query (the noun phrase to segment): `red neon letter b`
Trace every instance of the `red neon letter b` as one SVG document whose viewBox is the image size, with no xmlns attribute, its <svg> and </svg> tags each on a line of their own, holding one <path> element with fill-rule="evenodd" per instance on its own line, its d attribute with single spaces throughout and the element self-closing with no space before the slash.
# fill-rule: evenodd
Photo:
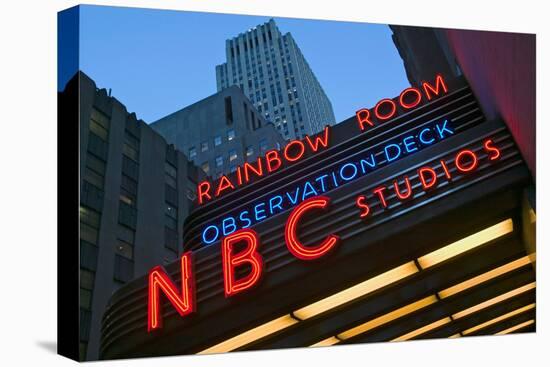
<svg viewBox="0 0 550 367">
<path fill-rule="evenodd" d="M 225 237 L 222 242 L 222 257 L 224 280 L 225 296 L 229 297 L 246 290 L 250 288 L 256 284 L 260 278 L 262 271 L 263 261 L 261 256 L 257 251 L 259 244 L 258 235 L 253 229 L 242 229 Z M 236 268 L 244 265 L 250 265 L 251 269 L 249 274 L 241 278 L 237 279 L 235 272 Z M 238 253 L 234 253 L 234 244 L 245 242 L 246 248 Z"/>
</svg>

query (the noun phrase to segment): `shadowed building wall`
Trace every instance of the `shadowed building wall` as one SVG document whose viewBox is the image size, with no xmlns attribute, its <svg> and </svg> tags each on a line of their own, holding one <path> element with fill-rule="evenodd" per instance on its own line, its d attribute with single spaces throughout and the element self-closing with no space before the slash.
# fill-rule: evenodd
<svg viewBox="0 0 550 367">
<path fill-rule="evenodd" d="M 535 107 L 536 93 L 536 37 L 532 34 L 463 30 L 389 25 L 393 32 L 392 37 L 402 59 L 408 78 L 412 85 L 417 85 L 424 80 L 430 80 L 438 72 L 449 78 L 463 73 L 479 101 L 486 116 L 489 120 L 501 117 L 509 128 L 534 178 L 536 177 L 535 151 L 536 111 Z"/>
<path fill-rule="evenodd" d="M 534 178 L 536 177 L 536 162 L 535 158 L 536 148 L 536 38 L 535 34 L 530 34 L 461 30 L 449 30 L 445 31 L 452 49 L 466 77 L 479 100 L 488 118 L 502 117 L 512 133 L 521 151 Z"/>
<path fill-rule="evenodd" d="M 137 277 L 145 275 L 154 266 L 170 262 L 178 258 L 182 250 L 182 233 L 183 223 L 189 212 L 196 184 L 200 177 L 200 170 L 189 162 L 183 154 L 177 150 L 133 113 L 129 113 L 124 105 L 109 95 L 105 89 L 99 89 L 91 78 L 79 71 L 69 82 L 60 96 L 62 100 L 78 94 L 79 98 L 80 146 L 80 313 L 80 360 L 98 360 L 102 317 L 109 298 L 120 286 Z"/>
</svg>

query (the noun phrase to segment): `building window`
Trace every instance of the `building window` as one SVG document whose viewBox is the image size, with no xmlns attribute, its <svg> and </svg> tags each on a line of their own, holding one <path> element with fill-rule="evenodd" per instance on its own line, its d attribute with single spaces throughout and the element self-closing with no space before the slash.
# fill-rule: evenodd
<svg viewBox="0 0 550 367">
<path fill-rule="evenodd" d="M 208 151 L 208 142 L 206 141 L 204 142 L 202 142 L 201 145 L 201 152 L 205 152 Z"/>
<path fill-rule="evenodd" d="M 231 162 L 237 159 L 237 153 L 235 149 L 233 149 L 229 151 L 229 161 Z"/>
<path fill-rule="evenodd" d="M 123 154 L 128 157 L 135 161 L 139 161 L 139 140 L 131 135 L 126 131 L 125 132 L 123 150 Z"/>
<path fill-rule="evenodd" d="M 108 133 L 110 122 L 108 117 L 94 108 L 92 111 L 89 126 L 90 131 L 94 133 L 103 140 L 106 141 L 108 140 Z"/>
<path fill-rule="evenodd" d="M 226 97 L 225 97 L 224 103 L 225 101 L 225 109 L 226 121 L 228 125 L 232 124 L 233 122 L 232 102 L 230 96 Z"/>
<path fill-rule="evenodd" d="M 105 162 L 99 159 L 92 155 L 88 154 L 86 158 L 86 164 L 87 168 L 88 168 L 95 172 L 99 175 L 104 176 L 105 172 L 106 165 Z"/>
<path fill-rule="evenodd" d="M 95 228 L 99 228 L 100 220 L 100 214 L 94 211 L 82 206 L 81 205 L 79 210 L 80 218 L 80 222 L 86 224 Z"/>
<path fill-rule="evenodd" d="M 135 230 L 137 222 L 137 212 L 136 208 L 125 203 L 119 200 L 119 215 L 118 217 L 119 223 L 128 227 Z"/>
<path fill-rule="evenodd" d="M 90 183 L 99 189 L 103 190 L 103 179 L 105 176 L 105 162 L 104 162 L 90 154 L 88 154 L 86 158 L 86 167 L 84 171 L 84 175 L 83 179 Z"/>
<path fill-rule="evenodd" d="M 167 203 L 166 202 L 165 210 L 165 214 L 172 218 L 177 219 L 177 208 Z"/>
<path fill-rule="evenodd" d="M 201 167 L 204 172 L 207 173 L 209 172 L 209 163 L 207 162 L 203 162 L 205 163 L 202 163 Z"/>
<path fill-rule="evenodd" d="M 165 201 L 169 203 L 171 203 L 175 206 L 179 205 L 178 204 L 178 190 L 175 189 L 168 185 L 165 185 Z"/>
<path fill-rule="evenodd" d="M 115 256 L 114 277 L 115 280 L 124 283 L 130 281 L 133 277 L 134 270 L 133 261 L 126 258 L 120 255 L 116 254 Z"/>
<path fill-rule="evenodd" d="M 228 141 L 230 141 L 234 139 L 235 137 L 235 131 L 232 129 L 231 129 L 227 131 L 227 135 Z"/>
<path fill-rule="evenodd" d="M 90 124 L 89 127 L 90 131 L 94 133 L 103 140 L 106 141 L 108 140 L 108 131 L 96 122 L 94 120 L 90 120 Z"/>
<path fill-rule="evenodd" d="M 120 196 L 120 200 L 124 202 L 129 205 L 134 206 L 136 205 L 137 187 L 137 182 L 127 176 L 123 174 L 121 180 Z"/>
<path fill-rule="evenodd" d="M 81 221 L 80 226 L 80 239 L 81 239 L 91 244 L 96 245 L 97 245 L 98 241 L 98 229 L 91 226 Z"/>
<path fill-rule="evenodd" d="M 165 180 L 168 185 L 175 189 L 177 188 L 177 169 L 173 165 L 168 162 L 165 161 Z"/>
<path fill-rule="evenodd" d="M 178 234 L 176 230 L 171 229 L 167 227 L 165 227 L 165 247 L 177 253 L 178 249 Z"/>
<path fill-rule="evenodd" d="M 103 173 L 99 173 L 92 168 L 90 166 L 90 162 L 88 161 L 87 165 L 84 172 L 84 176 L 83 179 L 89 183 L 93 185 L 99 189 L 103 190 L 104 186 L 104 175 Z M 91 155 L 88 155 L 88 158 L 92 158 L 98 161 L 99 162 L 103 163 L 103 167 L 102 171 L 104 172 L 105 167 L 104 169 L 105 164 L 97 159 L 92 157 Z"/>
<path fill-rule="evenodd" d="M 97 265 L 98 247 L 93 244 L 86 241 L 82 239 L 80 242 L 80 268 L 87 269 L 92 271 L 96 271 Z"/>
<path fill-rule="evenodd" d="M 125 242 L 133 245 L 134 243 L 135 236 L 135 232 L 132 230 L 126 227 L 119 225 L 118 228 L 117 238 Z"/>
<path fill-rule="evenodd" d="M 177 189 L 177 183 L 176 178 L 167 174 L 165 175 L 166 183 L 167 184 L 175 189 L 176 187 Z"/>
<path fill-rule="evenodd" d="M 254 154 L 254 150 L 253 146 L 250 146 L 246 147 L 246 157 L 249 157 L 253 155 Z"/>
<path fill-rule="evenodd" d="M 91 305 L 92 295 L 94 283 L 95 273 L 91 271 L 84 269 L 80 269 L 80 307 L 90 311 Z"/>
<path fill-rule="evenodd" d="M 120 200 L 128 205 L 135 206 L 135 202 L 133 196 L 130 196 L 127 192 L 123 192 L 122 188 L 121 190 L 120 196 L 119 198 Z"/>
<path fill-rule="evenodd" d="M 95 108 L 93 108 L 91 114 L 91 119 L 93 120 L 102 126 L 106 129 L 109 129 L 110 121 L 109 122 L 109 117 Z"/>
<path fill-rule="evenodd" d="M 221 136 L 216 136 L 214 139 L 214 146 L 218 146 L 222 144 L 222 140 Z"/>
<path fill-rule="evenodd" d="M 191 160 L 195 158 L 197 154 L 196 149 L 195 147 L 191 147 L 189 150 L 189 159 L 191 159 Z"/>
<path fill-rule="evenodd" d="M 80 287 L 85 289 L 92 290 L 93 290 L 94 280 L 94 272 L 88 270 L 82 269 L 80 269 Z"/>
<path fill-rule="evenodd" d="M 216 167 L 222 167 L 223 165 L 223 157 L 221 156 L 217 156 L 215 159 Z"/>
<path fill-rule="evenodd" d="M 250 114 L 252 129 L 255 130 L 258 128 L 255 123 L 256 119 L 255 118 L 254 112 L 251 110 L 250 109 Z"/>
<path fill-rule="evenodd" d="M 133 260 L 133 246 L 123 241 L 118 241 L 115 247 L 115 253 L 119 255 L 131 260 Z"/>
<path fill-rule="evenodd" d="M 136 162 L 129 158 L 125 156 L 123 156 L 122 161 L 122 173 L 137 181 L 139 176 L 139 166 Z"/>
</svg>

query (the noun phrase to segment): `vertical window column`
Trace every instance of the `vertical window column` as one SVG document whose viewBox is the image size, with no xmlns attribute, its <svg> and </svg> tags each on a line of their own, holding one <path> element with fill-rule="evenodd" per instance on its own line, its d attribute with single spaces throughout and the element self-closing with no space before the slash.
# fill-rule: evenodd
<svg viewBox="0 0 550 367">
<path fill-rule="evenodd" d="M 168 252 L 172 260 L 178 257 L 178 213 L 177 168 L 177 157 L 176 152 L 173 146 L 168 146 L 167 149 L 165 165 L 165 238 L 164 245 Z"/>
<path fill-rule="evenodd" d="M 119 211 L 118 220 L 119 226 L 115 246 L 114 257 L 115 255 L 113 276 L 115 283 L 120 285 L 125 283 L 134 278 L 134 257 L 135 233 L 137 222 L 137 202 L 139 171 L 140 133 L 139 125 L 134 119 L 128 119 L 125 126 L 122 164 L 121 181 L 119 199 Z"/>
<path fill-rule="evenodd" d="M 86 360 L 87 351 L 91 324 L 93 295 L 95 279 L 95 275 L 97 268 L 100 224 L 103 205 L 105 173 L 106 169 L 110 120 L 108 116 L 93 107 L 89 123 L 88 148 L 86 156 L 86 161 L 81 184 L 81 192 L 79 216 L 80 220 L 80 297 L 79 301 L 80 311 L 80 320 L 79 353 L 80 360 Z"/>
</svg>

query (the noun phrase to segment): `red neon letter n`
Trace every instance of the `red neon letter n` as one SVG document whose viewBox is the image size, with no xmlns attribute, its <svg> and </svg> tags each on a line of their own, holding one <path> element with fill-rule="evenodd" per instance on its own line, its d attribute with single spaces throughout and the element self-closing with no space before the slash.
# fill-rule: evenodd
<svg viewBox="0 0 550 367">
<path fill-rule="evenodd" d="M 177 311 L 182 317 L 194 312 L 194 291 L 192 267 L 192 252 L 186 252 L 181 258 L 181 277 L 182 281 L 181 288 L 181 296 L 179 293 L 177 287 L 169 277 L 161 266 L 154 267 L 149 273 L 148 302 L 148 330 L 149 332 L 162 327 L 162 307 L 160 301 L 160 290 L 164 294 Z"/>
</svg>

